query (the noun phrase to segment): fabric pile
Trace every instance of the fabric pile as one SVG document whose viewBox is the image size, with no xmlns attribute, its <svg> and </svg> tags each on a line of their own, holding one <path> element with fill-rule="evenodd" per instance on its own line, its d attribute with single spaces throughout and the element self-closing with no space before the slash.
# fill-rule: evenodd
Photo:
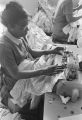
<svg viewBox="0 0 82 120">
<path fill-rule="evenodd" d="M 63 32 L 66 34 L 69 34 L 68 41 L 69 42 L 74 42 L 77 38 L 78 40 L 77 33 L 78 35 L 78 30 L 77 25 L 78 25 L 76 21 L 75 23 L 71 23 L 67 25 L 63 28 Z"/>
<path fill-rule="evenodd" d="M 28 43 L 32 50 L 33 49 L 40 50 L 38 49 L 42 50 L 40 49 L 46 49 L 46 45 L 51 43 L 52 45 L 52 41 L 51 37 L 47 36 L 42 29 L 38 27 L 38 26 L 31 22 L 30 24 L 29 22 L 29 27 L 28 25 L 29 29 L 27 37 Z"/>
<path fill-rule="evenodd" d="M 50 4 L 46 1 L 48 0 L 38 0 L 38 3 L 41 9 L 38 11 L 37 12 L 33 18 L 32 21 L 38 26 L 43 29 L 44 32 L 49 34 L 52 33 L 52 26 L 53 28 L 52 21 L 52 16 L 53 16 L 55 12 L 55 8 L 49 5 Z"/>
<path fill-rule="evenodd" d="M 46 13 L 41 10 L 37 12 L 35 16 L 34 16 L 32 20 L 38 27 L 42 28 L 45 33 L 52 33 L 52 23 L 48 17 Z"/>
<path fill-rule="evenodd" d="M 27 99 L 28 97 L 29 99 L 30 94 L 36 95 L 38 96 L 43 94 L 47 92 L 52 92 L 52 89 L 55 84 L 57 81 L 60 75 L 58 74 L 59 75 L 51 76 L 45 76 L 45 75 L 37 77 L 26 79 L 25 80 L 21 80 L 17 81 L 17 82 L 13 88 L 10 93 L 14 100 L 16 104 L 18 104 L 21 108 L 25 103 Z M 26 64 L 26 61 L 24 61 L 20 64 L 22 65 L 18 67 L 20 67 L 19 69 L 23 71 L 24 69 L 24 71 L 28 71 L 28 68 L 29 70 L 32 69 L 30 70 L 36 69 L 34 70 L 42 68 L 51 64 L 54 64 L 54 57 L 55 56 L 51 55 L 47 57 L 46 56 L 42 56 L 37 62 L 31 64 L 31 60 L 29 63 L 27 62 L 29 64 Z M 29 68 L 28 67 L 28 66 L 32 66 Z M 23 67 L 24 65 L 25 67 L 25 68 Z M 20 105 L 21 102 L 21 106 Z"/>
</svg>

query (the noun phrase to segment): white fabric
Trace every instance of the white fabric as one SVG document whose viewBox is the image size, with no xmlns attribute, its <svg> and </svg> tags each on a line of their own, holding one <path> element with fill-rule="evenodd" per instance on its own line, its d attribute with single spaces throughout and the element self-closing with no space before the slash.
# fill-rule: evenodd
<svg viewBox="0 0 82 120">
<path fill-rule="evenodd" d="M 32 21 L 45 32 L 48 33 L 52 33 L 52 26 L 53 28 L 52 23 L 52 19 L 50 22 L 50 20 L 46 14 L 46 13 L 40 10 L 40 11 L 37 12 L 33 18 Z"/>
<path fill-rule="evenodd" d="M 38 0 L 39 5 L 42 9 L 38 11 L 35 15 L 32 20 L 36 25 L 43 29 L 44 32 L 48 33 L 52 33 L 52 26 L 53 28 L 52 21 L 52 17 L 55 11 L 55 8 L 49 5 L 48 1 L 46 0 Z"/>
<path fill-rule="evenodd" d="M 65 97 L 61 95 L 60 96 L 61 100 L 63 104 L 66 104 L 70 99 L 70 97 Z"/>
<path fill-rule="evenodd" d="M 46 45 L 51 43 L 52 45 L 52 39 L 48 36 L 45 34 L 43 30 L 33 23 L 29 23 L 29 27 L 28 25 L 29 29 L 27 37 L 28 39 L 28 43 L 32 50 L 33 49 L 39 50 L 40 48 L 40 50 L 45 48 L 46 49 L 45 46 L 46 48 Z"/>
<path fill-rule="evenodd" d="M 76 38 L 77 40 L 77 35 L 78 31 L 77 24 L 78 26 L 77 22 L 73 23 L 67 25 L 63 28 L 63 32 L 66 34 L 68 34 L 69 32 L 68 42 L 74 42 L 75 40 Z"/>
<path fill-rule="evenodd" d="M 8 109 L 4 108 L 0 108 L 0 120 L 22 120 L 19 114 L 17 113 L 12 114 Z"/>
<path fill-rule="evenodd" d="M 78 21 L 71 23 L 67 25 L 63 28 L 63 32 L 66 34 L 70 33 L 69 34 L 68 42 L 74 42 L 75 39 L 77 39 L 77 45 L 78 47 L 82 47 L 82 19 L 79 19 Z M 76 17 L 81 16 L 82 14 L 82 9 L 80 10 L 75 12 L 74 15 Z M 79 28 L 77 28 L 77 25 L 79 25 Z"/>
<path fill-rule="evenodd" d="M 10 93 L 11 95 L 14 99 L 16 104 L 18 104 L 21 108 L 26 102 L 26 101 L 28 98 L 30 94 L 37 95 L 42 95 L 42 94 L 47 92 L 51 92 L 54 85 L 57 81 L 60 75 L 50 76 L 43 76 L 45 75 L 33 78 L 22 80 L 17 81 L 17 82 L 14 87 L 11 91 Z M 34 64 L 30 64 L 32 63 L 30 61 L 29 64 L 27 60 L 27 64 L 26 66 L 26 61 L 25 61 L 21 63 L 22 69 L 22 70 L 24 70 L 28 71 L 28 67 L 29 65 L 34 67 L 30 67 L 29 70 L 32 69 L 30 70 L 34 69 L 37 70 L 35 69 L 39 69 L 48 65 L 52 64 L 54 60 L 54 56 L 52 55 L 50 56 L 46 56 L 48 57 L 42 56 L 39 60 L 39 61 Z M 25 66 L 25 68 L 22 67 Z M 21 71 L 21 68 L 19 68 L 20 69 Z"/>
</svg>

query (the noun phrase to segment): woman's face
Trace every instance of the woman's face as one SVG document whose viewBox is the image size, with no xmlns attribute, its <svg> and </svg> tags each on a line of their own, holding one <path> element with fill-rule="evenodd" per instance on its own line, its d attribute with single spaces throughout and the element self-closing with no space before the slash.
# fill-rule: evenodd
<svg viewBox="0 0 82 120">
<path fill-rule="evenodd" d="M 27 19 L 23 19 L 19 21 L 18 24 L 15 24 L 14 27 L 13 26 L 10 30 L 11 34 L 12 34 L 16 37 L 21 38 L 19 37 L 24 37 L 27 33 L 28 29 L 27 24 L 28 26 L 28 20 Z"/>
</svg>

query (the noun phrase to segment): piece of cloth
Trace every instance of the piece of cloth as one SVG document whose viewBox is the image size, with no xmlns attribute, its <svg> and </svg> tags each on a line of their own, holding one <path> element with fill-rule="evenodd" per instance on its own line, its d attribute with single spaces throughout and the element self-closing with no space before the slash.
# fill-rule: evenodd
<svg viewBox="0 0 82 120">
<path fill-rule="evenodd" d="M 40 10 L 38 10 L 32 20 L 35 24 L 41 28 L 42 28 L 45 33 L 50 34 L 52 33 L 52 27 L 53 29 L 52 22 L 52 17 L 55 11 L 55 8 L 49 5 L 48 1 L 46 0 L 38 0 L 39 6 L 40 6 Z M 39 8 L 38 7 L 38 9 L 39 9 Z"/>
<path fill-rule="evenodd" d="M 73 41 L 77 40 L 77 45 L 78 47 L 82 47 L 82 19 L 77 20 L 76 22 L 72 22 L 64 27 L 63 30 L 63 31 L 66 35 L 69 34 L 68 41 L 69 42 L 75 42 Z M 78 11 L 75 11 L 73 15 L 75 17 L 81 16 L 82 14 L 82 9 Z"/>
<path fill-rule="evenodd" d="M 68 15 L 68 16 L 73 13 L 73 5 L 72 0 L 59 0 L 56 8 L 53 22 L 54 27 L 53 28 L 53 36 L 57 36 L 55 37 L 61 40 L 65 38 L 66 38 L 66 36 L 63 31 L 63 29 L 62 31 L 63 27 L 65 27 L 68 23 L 66 19 L 66 15 Z"/>
<path fill-rule="evenodd" d="M 79 19 L 78 21 L 79 27 L 77 33 L 77 40 L 78 38 L 77 42 L 77 45 L 80 49 L 82 46 L 82 19 Z M 76 15 L 78 16 L 82 15 L 82 8 L 81 11 L 80 9 Z M 80 6 L 82 4 L 81 2 Z M 81 0 L 80 1 L 82 2 Z"/>
<path fill-rule="evenodd" d="M 24 107 L 22 106 L 26 103 L 25 102 L 31 93 L 32 102 L 35 97 L 36 99 L 36 95 L 38 97 L 43 94 L 47 92 L 52 92 L 53 87 L 58 80 L 59 79 L 65 79 L 64 73 L 60 73 L 60 74 L 53 76 L 41 76 L 33 78 L 22 80 L 17 81 L 17 82 L 13 88 L 10 93 L 13 98 L 13 101 L 16 105 L 17 103 L 20 107 Z M 34 64 L 32 62 L 25 60 L 19 65 L 19 69 L 25 71 L 32 69 L 39 69 L 52 64 L 52 63 L 55 64 L 54 62 L 56 62 L 55 57 L 56 56 L 52 55 L 45 56 L 44 55 L 40 57 L 38 61 Z"/>
<path fill-rule="evenodd" d="M 19 114 L 20 113 L 16 113 L 12 114 L 8 109 L 4 108 L 0 108 L 0 120 L 23 120 Z"/>
<path fill-rule="evenodd" d="M 16 104 L 18 104 L 21 108 L 25 103 L 25 102 L 29 96 L 31 94 L 36 95 L 38 96 L 43 94 L 47 92 L 51 92 L 53 87 L 55 83 L 55 79 L 54 76 L 43 76 L 45 75 L 37 77 L 36 77 L 28 79 L 21 80 L 17 81 L 17 82 L 14 87 L 11 91 L 10 93 L 14 100 Z M 53 63 L 51 62 L 55 63 L 53 62 L 54 60 L 54 56 L 48 56 L 48 58 L 44 57 L 46 56 L 41 56 L 40 58 L 35 64 L 30 61 L 29 62 L 26 60 L 25 60 L 19 65 L 19 69 L 23 71 L 33 70 L 33 69 L 37 70 L 45 67 L 51 64 Z M 46 59 L 48 60 L 45 60 Z"/>
<path fill-rule="evenodd" d="M 28 43 L 31 49 L 42 50 L 43 49 L 47 49 L 47 45 L 50 44 L 52 44 L 52 39 L 48 36 L 47 36 L 43 30 L 35 24 L 32 22 L 30 23 L 29 23 L 28 27 L 29 29 L 27 37 L 28 39 Z"/>
<path fill-rule="evenodd" d="M 70 97 L 65 97 L 61 95 L 60 96 L 61 100 L 63 104 L 66 104 L 70 99 Z"/>
<path fill-rule="evenodd" d="M 74 41 L 78 39 L 77 34 L 78 34 L 78 30 L 77 25 L 74 27 L 73 28 L 71 24 L 66 25 L 63 29 L 63 30 L 65 34 L 69 34 L 68 41 L 69 42 L 76 42 Z"/>
<path fill-rule="evenodd" d="M 49 34 L 50 33 L 51 35 L 52 31 L 52 21 L 50 21 L 50 20 L 46 14 L 46 13 L 41 10 L 39 11 L 35 14 L 35 15 L 32 20 L 38 27 L 42 28 L 42 29 L 44 32 Z"/>
</svg>

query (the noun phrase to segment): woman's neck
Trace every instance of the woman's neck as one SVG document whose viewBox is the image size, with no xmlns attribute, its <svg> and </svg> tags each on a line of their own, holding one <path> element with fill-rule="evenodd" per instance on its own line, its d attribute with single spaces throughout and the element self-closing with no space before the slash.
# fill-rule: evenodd
<svg viewBox="0 0 82 120">
<path fill-rule="evenodd" d="M 17 34 L 12 32 L 13 31 L 8 30 L 9 33 L 16 38 L 20 38 Z"/>
</svg>

